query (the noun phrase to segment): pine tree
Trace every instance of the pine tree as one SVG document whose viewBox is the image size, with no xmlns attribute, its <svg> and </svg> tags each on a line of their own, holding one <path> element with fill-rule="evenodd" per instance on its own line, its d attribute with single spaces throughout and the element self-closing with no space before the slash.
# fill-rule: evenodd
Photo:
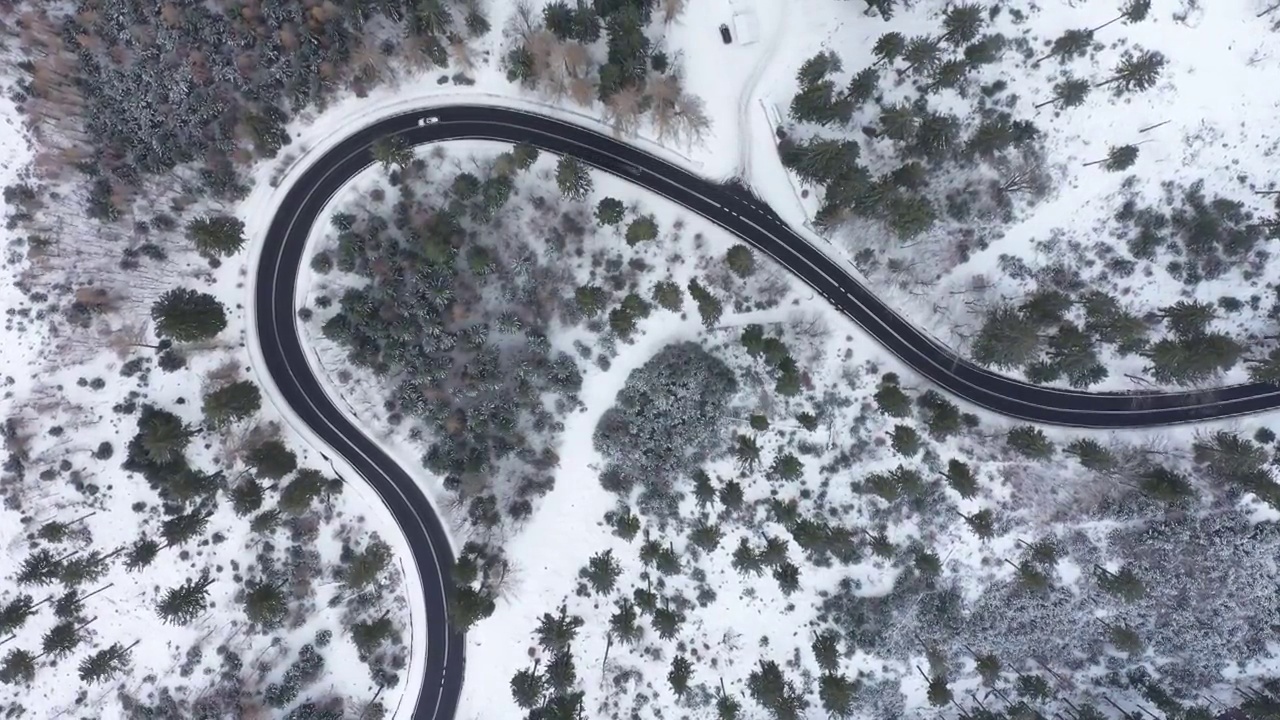
<svg viewBox="0 0 1280 720">
<path fill-rule="evenodd" d="M 272 480 L 279 480 L 295 470 L 297 466 L 296 455 L 278 440 L 267 440 L 249 451 L 246 457 L 246 462 L 255 469 L 260 477 Z"/>
<path fill-rule="evenodd" d="M 230 256 L 239 251 L 246 241 L 243 222 L 237 218 L 226 215 L 213 215 L 194 219 L 186 226 L 186 235 L 200 253 L 209 256 Z"/>
<path fill-rule="evenodd" d="M 893 376 L 890 382 L 887 375 L 881 382 L 877 391 L 873 397 L 880 411 L 893 418 L 905 418 L 911 414 L 911 404 L 909 396 L 899 388 L 897 377 Z"/>
<path fill-rule="evenodd" d="M 892 31 L 878 37 L 872 48 L 872 54 L 881 62 L 891 64 L 901 56 L 906 46 L 906 39 L 900 32 Z"/>
<path fill-rule="evenodd" d="M 224 428 L 235 422 L 250 417 L 261 408 L 261 394 L 256 384 L 248 380 L 242 380 L 224 386 L 205 395 L 203 401 L 203 412 L 207 424 L 214 428 Z"/>
<path fill-rule="evenodd" d="M 576 665 L 570 648 L 566 647 L 552 653 L 552 657 L 546 668 L 546 684 L 554 697 L 564 697 L 577 682 Z"/>
<path fill-rule="evenodd" d="M 739 469 L 748 473 L 753 472 L 759 465 L 761 457 L 761 451 L 754 436 L 738 434 L 735 439 L 735 446 L 733 451 Z"/>
<path fill-rule="evenodd" d="M 1075 457 L 1080 464 L 1087 469 L 1097 472 L 1105 473 L 1110 472 L 1117 467 L 1118 462 L 1111 450 L 1092 438 L 1080 438 L 1067 445 L 1064 452 Z"/>
<path fill-rule="evenodd" d="M 732 696 L 725 693 L 722 682 L 716 696 L 716 710 L 718 720 L 738 720 L 741 712 L 741 705 L 739 701 Z"/>
<path fill-rule="evenodd" d="M 97 550 L 86 553 L 80 554 L 67 560 L 62 567 L 60 578 L 65 585 L 72 586 L 94 582 L 103 577 L 109 569 L 109 561 Z"/>
<path fill-rule="evenodd" d="M 158 465 L 167 465 L 180 460 L 196 431 L 188 428 L 178 416 L 168 411 L 147 405 L 142 408 L 138 422 L 138 439 L 143 451 L 151 462 Z"/>
<path fill-rule="evenodd" d="M 63 568 L 63 561 L 46 548 L 42 548 L 35 551 L 24 560 L 15 579 L 19 585 L 33 585 L 42 586 L 51 584 L 59 578 Z"/>
<path fill-rule="evenodd" d="M 1280 347 L 1270 350 L 1265 359 L 1247 359 L 1248 366 L 1250 381 L 1275 385 L 1280 385 Z"/>
<path fill-rule="evenodd" d="M 251 477 L 247 477 L 229 490 L 228 495 L 235 513 L 239 517 L 245 517 L 258 511 L 262 506 L 264 494 L 262 485 L 255 479 Z"/>
<path fill-rule="evenodd" d="M 80 643 L 82 639 L 81 628 L 71 619 L 57 624 L 44 634 L 41 647 L 43 655 L 48 655 L 54 659 L 59 660 L 71 654 Z"/>
<path fill-rule="evenodd" d="M 29 617 L 35 613 L 35 608 L 32 596 L 28 594 L 19 594 L 0 608 L 0 636 L 7 636 L 16 633 L 25 623 Z"/>
<path fill-rule="evenodd" d="M 557 163 L 556 178 L 557 185 L 563 197 L 576 202 L 584 200 L 592 192 L 593 184 L 588 168 L 578 159 L 567 156 L 562 156 Z"/>
<path fill-rule="evenodd" d="M 710 329 L 714 328 L 721 318 L 723 311 L 723 304 L 694 277 L 687 283 L 687 288 L 698 309 L 704 328 Z"/>
<path fill-rule="evenodd" d="M 79 618 L 84 608 L 84 599 L 79 590 L 75 588 L 71 588 L 58 598 L 54 605 L 55 611 L 55 616 L 63 620 L 74 620 Z"/>
<path fill-rule="evenodd" d="M 1161 52 L 1140 50 L 1136 54 L 1127 51 L 1114 69 L 1112 77 L 1095 85 L 1095 88 L 1114 84 L 1116 94 L 1145 91 L 1155 86 L 1167 61 L 1166 57 Z"/>
<path fill-rule="evenodd" d="M 608 296 L 604 289 L 597 285 L 583 285 L 576 289 L 574 298 L 579 310 L 587 317 L 594 317 L 600 313 L 608 300 Z"/>
<path fill-rule="evenodd" d="M 1066 31 L 1054 41 L 1048 54 L 1036 60 L 1034 64 L 1038 64 L 1043 61 L 1057 56 L 1060 61 L 1064 63 L 1076 58 L 1084 56 L 1093 45 L 1094 41 L 1093 31 L 1086 29 L 1071 29 Z"/>
<path fill-rule="evenodd" d="M 618 577 L 621 573 L 621 569 L 613 555 L 612 550 L 605 550 L 589 558 L 587 567 L 580 570 L 579 576 L 586 579 L 596 594 L 607 595 L 614 589 Z"/>
<path fill-rule="evenodd" d="M 1176 336 L 1180 338 L 1190 338 L 1200 336 L 1206 331 L 1208 324 L 1217 319 L 1217 309 L 1215 305 L 1196 301 L 1178 301 L 1171 305 L 1159 308 L 1155 315 L 1162 319 L 1169 330 Z"/>
<path fill-rule="evenodd" d="M 756 669 L 749 674 L 747 683 L 749 693 L 756 702 L 769 711 L 778 720 L 799 720 L 808 704 L 802 692 L 797 689 L 792 681 L 786 677 L 776 662 L 769 660 L 760 660 Z"/>
<path fill-rule="evenodd" d="M 662 640 L 671 640 L 677 635 L 686 618 L 683 612 L 664 606 L 654 609 L 652 616 L 652 626 Z"/>
<path fill-rule="evenodd" d="M 684 655 L 676 655 L 673 659 L 667 677 L 670 686 L 677 697 L 682 697 L 687 692 L 693 669 L 691 662 Z"/>
<path fill-rule="evenodd" d="M 161 535 L 165 541 L 167 546 L 181 545 L 191 540 L 204 531 L 208 523 L 209 513 L 201 508 L 197 508 L 188 513 L 179 514 L 166 519 L 161 525 Z"/>
<path fill-rule="evenodd" d="M 1142 473 L 1139 478 L 1139 486 L 1144 493 L 1156 499 L 1169 503 L 1176 503 L 1195 496 L 1196 492 L 1184 474 L 1162 466 L 1155 466 Z"/>
<path fill-rule="evenodd" d="M 985 10 L 982 6 L 975 3 L 962 3 L 951 6 L 944 11 L 942 25 L 945 32 L 941 38 L 956 47 L 968 44 L 977 37 L 985 23 Z"/>
<path fill-rule="evenodd" d="M 183 625 L 188 624 L 208 608 L 208 589 L 213 581 L 206 569 L 196 580 L 188 580 L 181 585 L 167 591 L 157 606 L 157 612 L 166 624 Z"/>
<path fill-rule="evenodd" d="M 913 566 L 919 574 L 927 580 L 931 580 L 938 577 L 941 573 L 942 568 L 941 559 L 937 554 L 931 551 L 920 550 L 916 552 L 913 559 Z"/>
<path fill-rule="evenodd" d="M 112 679 L 126 668 L 129 662 L 133 645 L 127 647 L 118 642 L 86 658 L 79 664 L 79 676 L 82 681 L 92 684 Z"/>
<path fill-rule="evenodd" d="M 1085 79 L 1068 76 L 1065 80 L 1060 81 L 1053 86 L 1054 95 L 1050 100 L 1039 103 L 1035 106 L 1037 109 L 1049 104 L 1060 103 L 1063 108 L 1074 108 L 1083 104 L 1092 88 L 1092 84 Z"/>
<path fill-rule="evenodd" d="M 1150 10 L 1151 0 L 1127 0 L 1120 15 L 1104 24 L 1094 28 L 1089 31 L 1091 35 L 1102 29 L 1122 20 L 1129 24 L 1134 24 L 1140 22 L 1146 18 Z"/>
<path fill-rule="evenodd" d="M 963 516 L 971 531 L 981 540 L 987 540 L 994 536 L 995 515 L 990 509 L 983 509 L 967 516 Z"/>
<path fill-rule="evenodd" d="M 157 336 L 181 342 L 193 342 L 211 339 L 227 327 L 226 310 L 214 296 L 185 288 L 175 288 L 164 293 L 152 306 L 151 313 Z"/>
<path fill-rule="evenodd" d="M 922 444 L 922 439 L 919 433 L 910 425 L 899 423 L 892 428 L 890 444 L 894 451 L 906 457 L 913 457 L 920 451 Z"/>
<path fill-rule="evenodd" d="M 873 98 L 879 87 L 881 76 L 879 71 L 873 67 L 867 67 L 855 74 L 845 88 L 845 100 L 856 107 L 860 107 Z"/>
<path fill-rule="evenodd" d="M 413 160 L 413 150 L 399 135 L 393 135 L 377 139 L 372 145 L 371 150 L 374 160 L 382 165 L 384 171 L 389 172 L 394 168 L 405 169 Z"/>
<path fill-rule="evenodd" d="M 1030 321 L 1022 312 L 1010 306 L 999 306 L 989 311 L 973 343 L 972 357 L 980 363 L 1000 368 L 1018 368 L 1034 360 L 1039 353 L 1041 336 L 1034 322 Z"/>
<path fill-rule="evenodd" d="M 1110 172 L 1117 172 L 1129 169 L 1135 162 L 1139 153 L 1139 149 L 1136 145 L 1128 144 L 1111 149 L 1105 161 L 1104 168 Z"/>
<path fill-rule="evenodd" d="M 643 634 L 643 629 L 637 622 L 638 615 L 634 603 L 629 599 L 623 598 L 618 601 L 616 611 L 611 615 L 609 623 L 610 631 L 619 641 L 625 644 L 631 644 L 639 640 Z"/>
<path fill-rule="evenodd" d="M 804 472 L 804 464 L 793 453 L 785 452 L 776 457 L 769 469 L 769 477 L 786 482 L 793 482 L 801 478 Z"/>
<path fill-rule="evenodd" d="M 282 589 L 282 583 L 274 583 L 251 579 L 246 585 L 246 590 L 243 601 L 243 606 L 247 620 L 265 630 L 271 630 L 281 626 L 288 611 L 287 599 Z"/>
<path fill-rule="evenodd" d="M 798 590 L 800 573 L 799 567 L 793 562 L 786 560 L 776 565 L 772 574 L 780 589 L 784 596 L 789 596 Z"/>
<path fill-rule="evenodd" d="M 35 656 L 24 650 L 15 648 L 8 651 L 0 665 L 0 682 L 9 685 L 28 685 L 35 676 Z"/>
<path fill-rule="evenodd" d="M 517 143 L 513 148 L 511 152 L 517 169 L 523 171 L 531 167 L 537 160 L 540 154 L 539 150 L 535 147 L 526 143 Z"/>
<path fill-rule="evenodd" d="M 625 205 L 618 199 L 611 197 L 604 197 L 597 204 L 595 214 L 598 225 L 602 227 L 608 226 L 615 227 L 621 223 L 625 216 Z"/>
<path fill-rule="evenodd" d="M 339 577 L 350 590 L 357 591 L 369 587 L 378 579 L 389 564 L 392 558 L 391 547 L 375 535 L 362 552 L 348 552 L 345 547 L 342 555 L 343 565 L 339 571 Z"/>
<path fill-rule="evenodd" d="M 975 655 L 975 659 L 976 669 L 981 677 L 983 684 L 989 687 L 994 687 L 999 681 L 1003 668 L 1002 664 L 998 657 L 993 653 Z"/>
<path fill-rule="evenodd" d="M 819 698 L 824 710 L 828 713 L 828 717 L 844 719 L 853 717 L 853 703 L 858 683 L 844 675 L 831 671 L 826 671 L 819 678 Z"/>
<path fill-rule="evenodd" d="M 353 643 L 357 649 L 359 659 L 366 662 L 371 658 L 383 642 L 394 635 L 394 625 L 388 616 L 389 612 L 384 612 L 381 616 L 370 621 L 362 621 L 353 623 L 350 628 Z"/>
<path fill-rule="evenodd" d="M 928 678 L 928 684 L 927 697 L 932 707 L 942 707 L 950 704 L 952 700 L 952 691 L 950 690 L 948 681 L 945 676 L 937 675 Z"/>
<path fill-rule="evenodd" d="M 286 484 L 279 494 L 278 505 L 281 510 L 292 515 L 301 515 L 309 510 L 315 500 L 324 496 L 329 486 L 324 476 L 318 471 L 309 468 L 298 471 L 293 480 Z"/>
<path fill-rule="evenodd" d="M 1027 425 L 1013 428 L 1008 431 L 1006 441 L 1008 447 L 1025 457 L 1033 459 L 1046 459 L 1052 456 L 1055 449 L 1054 445 L 1039 427 Z"/>
<path fill-rule="evenodd" d="M 513 698 L 517 706 L 525 710 L 531 710 L 541 704 L 544 690 L 545 681 L 542 675 L 538 673 L 536 664 L 533 668 L 520 670 L 511 678 L 510 685 Z"/>
<path fill-rule="evenodd" d="M 749 248 L 741 244 L 736 244 L 726 252 L 726 262 L 731 271 L 736 275 L 742 278 L 747 278 L 754 274 L 756 268 L 754 255 Z"/>
<path fill-rule="evenodd" d="M 1153 379 L 1160 383 L 1190 385 L 1206 381 L 1234 366 L 1245 349 L 1238 342 L 1223 333 L 1212 332 L 1196 336 L 1181 338 L 1167 338 L 1152 344 L 1139 354 L 1151 361 L 1147 369 Z"/>
<path fill-rule="evenodd" d="M 646 215 L 635 218 L 628 224 L 624 236 L 627 245 L 633 247 L 640 243 L 656 239 L 658 234 L 658 227 L 655 220 L 652 216 Z"/>
<path fill-rule="evenodd" d="M 945 477 L 949 485 L 953 489 L 964 499 L 969 499 L 975 496 L 977 492 L 977 481 L 970 467 L 966 463 L 954 458 L 949 461 Z"/>
<path fill-rule="evenodd" d="M 1145 644 L 1136 630 L 1127 625 L 1112 625 L 1107 627 L 1107 638 L 1118 651 L 1135 655 L 1143 652 Z"/>
<path fill-rule="evenodd" d="M 581 617 L 568 614 L 567 606 L 563 605 L 559 609 L 558 615 L 544 613 L 535 632 L 540 647 L 549 652 L 567 649 L 576 637 L 579 629 L 583 626 L 584 622 Z"/>
<path fill-rule="evenodd" d="M 1019 674 L 1015 686 L 1020 696 L 1034 702 L 1046 700 L 1052 696 L 1052 688 L 1044 677 L 1037 674 Z"/>
<path fill-rule="evenodd" d="M 1238 484 L 1246 487 L 1261 473 L 1268 460 L 1268 455 L 1265 449 L 1249 439 L 1229 431 L 1220 430 L 1197 437 L 1192 444 L 1193 459 L 1209 476 L 1218 481 Z"/>
<path fill-rule="evenodd" d="M 158 542 L 145 536 L 137 538 L 126 553 L 125 564 L 126 569 L 132 572 L 149 566 L 154 560 L 160 548 Z"/>
</svg>

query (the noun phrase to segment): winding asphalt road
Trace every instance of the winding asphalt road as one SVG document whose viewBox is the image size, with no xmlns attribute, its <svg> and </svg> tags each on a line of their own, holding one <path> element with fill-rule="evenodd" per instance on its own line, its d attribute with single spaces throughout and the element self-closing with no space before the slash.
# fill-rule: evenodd
<svg viewBox="0 0 1280 720">
<path fill-rule="evenodd" d="M 330 200 L 348 181 L 373 162 L 370 145 L 382 136 L 398 135 L 412 144 L 465 139 L 524 142 L 556 154 L 569 155 L 661 195 L 715 223 L 779 262 L 858 324 L 910 368 L 954 396 L 998 414 L 1036 423 L 1089 428 L 1132 428 L 1175 424 L 1251 413 L 1280 407 L 1280 387 L 1245 383 L 1204 392 L 1135 393 L 1094 393 L 1037 386 L 1008 378 L 965 361 L 906 321 L 842 268 L 796 233 L 769 207 L 740 186 L 713 182 L 608 136 L 562 121 L 517 110 L 483 106 L 451 106 L 392 117 L 355 131 L 306 170 L 287 193 L 271 223 L 255 279 L 256 323 L 267 373 L 297 416 L 358 471 L 381 496 L 405 535 L 424 586 L 428 626 L 424 681 L 411 717 L 432 720 L 454 718 L 465 670 L 464 637 L 449 623 L 445 600 L 450 588 L 454 553 L 439 519 L 413 477 L 340 413 L 311 371 L 295 322 L 295 293 L 308 235 Z M 426 115 L 440 119 L 434 124 L 418 125 Z"/>
</svg>

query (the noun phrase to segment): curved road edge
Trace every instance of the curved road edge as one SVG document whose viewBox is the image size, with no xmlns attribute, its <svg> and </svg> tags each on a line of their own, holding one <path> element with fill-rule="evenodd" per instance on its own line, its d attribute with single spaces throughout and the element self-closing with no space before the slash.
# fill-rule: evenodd
<svg viewBox="0 0 1280 720">
<path fill-rule="evenodd" d="M 345 419 L 349 434 L 364 436 L 355 414 L 329 396 L 327 388 L 313 386 L 308 400 L 285 394 L 266 358 L 261 329 L 260 301 L 265 295 L 260 286 L 260 271 L 270 250 L 269 227 L 284 199 L 308 170 L 323 161 L 330 147 L 321 152 L 303 155 L 285 175 L 281 183 L 261 197 L 247 199 L 246 225 L 251 229 L 247 262 L 248 276 L 244 309 L 246 343 L 256 380 L 292 430 L 333 467 L 334 471 L 374 510 L 381 506 L 400 531 L 384 538 L 395 550 L 397 559 L 410 561 L 404 577 L 410 617 L 410 657 L 402 678 L 402 694 L 398 705 L 390 708 L 394 717 L 451 719 L 455 716 L 465 670 L 465 641 L 442 616 L 445 592 L 452 582 L 453 542 L 439 521 L 438 508 L 394 459 L 393 453 L 374 439 L 363 437 L 382 453 L 384 472 L 373 471 L 350 460 L 351 447 L 316 428 L 326 426 L 310 413 L 298 412 L 298 407 L 328 406 L 329 417 Z M 430 522 L 436 525 L 431 551 L 415 548 L 405 527 Z M 406 514 L 403 494 L 386 482 L 386 476 L 399 477 L 400 487 L 417 490 L 418 500 Z M 263 232 L 252 232 L 257 214 L 269 215 L 262 224 Z M 304 366 L 315 379 L 309 354 Z M 295 313 L 288 313 L 289 326 L 294 328 Z M 440 600 L 433 605 L 427 598 L 432 595 Z M 278 206 L 263 212 L 262 204 Z M 296 297 L 289 295 L 289 305 L 293 305 Z M 422 662 L 435 657 L 439 662 Z M 279 320 L 277 312 L 267 313 Z M 434 654 L 428 644 L 437 646 Z M 370 479 L 382 475 L 382 481 Z"/>
<path fill-rule="evenodd" d="M 1256 412 L 1280 406 L 1280 389 L 1260 384 L 1229 386 L 1212 392 L 1122 393 L 1091 393 L 1036 386 L 993 373 L 961 359 L 897 315 L 835 261 L 819 252 L 746 189 L 714 182 L 607 135 L 545 115 L 491 105 L 459 104 L 404 112 L 361 126 L 292 176 L 250 267 L 249 342 L 254 363 L 286 416 L 305 426 L 316 445 L 328 447 L 376 491 L 400 526 L 421 580 L 428 624 L 421 690 L 414 706 L 414 718 L 452 718 L 456 711 L 464 673 L 464 637 L 449 625 L 445 602 L 451 583 L 452 547 L 433 505 L 407 471 L 339 409 L 316 378 L 295 323 L 297 280 L 312 228 L 345 184 L 373 162 L 368 146 L 387 134 L 402 134 L 412 145 L 459 139 L 528 142 L 546 151 L 571 156 L 665 197 L 750 243 L 801 278 L 917 373 L 968 402 L 1006 416 L 1048 424 L 1101 428 L 1159 426 Z M 427 113 L 439 118 L 439 123 L 418 124 Z"/>
</svg>

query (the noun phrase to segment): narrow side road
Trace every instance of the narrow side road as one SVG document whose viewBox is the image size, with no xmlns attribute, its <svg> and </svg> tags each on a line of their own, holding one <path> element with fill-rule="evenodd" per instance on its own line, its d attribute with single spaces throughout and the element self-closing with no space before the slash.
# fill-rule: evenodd
<svg viewBox="0 0 1280 720">
<path fill-rule="evenodd" d="M 1094 393 L 1037 386 L 1005 377 L 963 360 L 906 321 L 742 187 L 712 182 L 607 135 L 545 116 L 497 107 L 457 105 L 390 117 L 360 129 L 315 161 L 288 190 L 269 226 L 259 265 L 253 269 L 256 324 L 267 376 L 294 413 L 368 482 L 386 503 L 407 540 L 424 587 L 428 625 L 423 686 L 405 691 L 416 696 L 409 718 L 439 720 L 455 717 L 465 669 L 465 637 L 450 624 L 446 602 L 452 583 L 453 551 L 441 521 L 415 479 L 338 410 L 310 369 L 295 321 L 294 299 L 308 236 L 329 202 L 349 180 L 374 162 L 369 148 L 377 138 L 397 134 L 412 144 L 464 139 L 523 142 L 556 154 L 569 155 L 663 196 L 718 225 L 779 262 L 859 325 L 910 368 L 948 393 L 998 414 L 1037 423 L 1088 428 L 1138 428 L 1231 417 L 1280 407 L 1280 387 L 1253 383 L 1195 392 L 1133 393 Z M 420 125 L 418 121 L 429 116 L 439 121 Z"/>
</svg>

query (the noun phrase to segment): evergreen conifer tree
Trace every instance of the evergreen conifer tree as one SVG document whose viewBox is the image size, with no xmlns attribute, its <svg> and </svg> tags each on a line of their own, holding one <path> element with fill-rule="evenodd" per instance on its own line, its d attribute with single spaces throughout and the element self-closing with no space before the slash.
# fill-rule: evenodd
<svg viewBox="0 0 1280 720">
<path fill-rule="evenodd" d="M 158 614 L 166 624 L 186 625 L 206 610 L 208 603 L 208 589 L 213 581 L 207 570 L 198 579 L 188 580 L 179 586 L 169 589 L 164 595 L 157 607 Z"/>
<path fill-rule="evenodd" d="M 210 339 L 227 327 L 225 307 L 212 295 L 185 288 L 175 288 L 162 295 L 151 308 L 151 316 L 155 324 L 155 331 L 158 336 L 181 342 L 192 342 Z"/>
</svg>

